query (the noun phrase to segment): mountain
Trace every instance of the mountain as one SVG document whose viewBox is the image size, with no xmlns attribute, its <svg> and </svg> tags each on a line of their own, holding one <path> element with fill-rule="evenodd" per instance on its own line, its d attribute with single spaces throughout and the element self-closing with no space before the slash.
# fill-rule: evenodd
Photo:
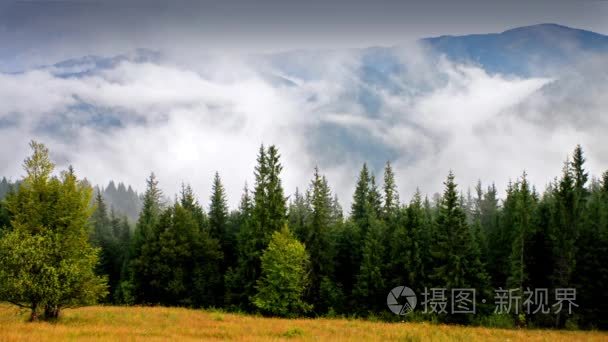
<svg viewBox="0 0 608 342">
<path fill-rule="evenodd" d="M 608 53 L 608 36 L 593 32 L 555 24 L 548 23 L 515 28 L 499 33 L 475 34 L 456 36 L 448 35 L 420 39 L 419 43 L 429 52 L 428 58 L 443 56 L 454 62 L 477 65 L 487 72 L 526 77 L 551 75 L 556 69 L 576 63 L 580 58 L 593 54 L 601 54 Z M 314 50 L 298 50 L 279 53 L 249 56 L 252 61 L 270 66 L 270 70 L 259 70 L 261 77 L 276 85 L 295 86 L 290 78 L 309 80 L 324 75 L 310 63 L 331 59 L 344 53 L 355 53 L 360 57 L 361 63 L 358 71 L 364 83 L 383 86 L 394 92 L 391 75 L 407 73 L 397 56 L 403 48 L 397 47 L 374 47 L 344 51 Z M 115 67 L 122 62 L 141 63 L 160 63 L 167 62 L 167 58 L 157 51 L 141 48 L 129 53 L 111 57 L 87 56 L 67 60 L 48 66 L 42 66 L 38 69 L 48 70 L 58 77 L 79 77 L 91 75 L 97 72 Z"/>
<path fill-rule="evenodd" d="M 489 34 L 476 34 L 460 36 L 444 36 L 422 39 L 421 42 L 437 53 L 443 54 L 453 61 L 477 64 L 490 73 L 511 74 L 521 76 L 545 76 L 553 69 L 575 62 L 580 57 L 593 53 L 608 53 L 608 36 L 589 31 L 577 29 L 555 24 L 540 24 L 516 28 L 499 33 Z"/>
</svg>

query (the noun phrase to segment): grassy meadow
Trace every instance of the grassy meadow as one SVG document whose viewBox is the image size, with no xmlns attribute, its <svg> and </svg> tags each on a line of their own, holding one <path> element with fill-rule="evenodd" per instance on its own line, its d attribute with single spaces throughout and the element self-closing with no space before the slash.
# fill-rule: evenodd
<svg viewBox="0 0 608 342">
<path fill-rule="evenodd" d="M 524 329 L 520 330 L 496 329 L 442 325 L 435 325 L 427 323 L 386 323 L 341 319 L 278 319 L 181 308 L 147 307 L 109 307 L 99 306 L 65 310 L 59 321 L 52 323 L 47 322 L 31 323 L 27 322 L 27 312 L 21 311 L 12 306 L 0 304 L 0 341 L 63 341 L 67 340 L 124 341 L 161 341 L 174 340 L 178 341 L 211 340 L 260 341 L 274 341 L 278 340 L 303 341 L 319 340 L 334 341 L 552 341 L 608 341 L 608 332 L 561 331 Z"/>
</svg>

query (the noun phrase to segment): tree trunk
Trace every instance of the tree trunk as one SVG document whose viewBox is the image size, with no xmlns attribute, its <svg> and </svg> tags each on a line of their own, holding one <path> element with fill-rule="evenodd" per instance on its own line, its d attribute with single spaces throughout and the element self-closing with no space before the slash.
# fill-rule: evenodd
<svg viewBox="0 0 608 342">
<path fill-rule="evenodd" d="M 39 320 L 38 306 L 37 303 L 33 303 L 31 307 L 30 322 L 35 322 Z"/>
<path fill-rule="evenodd" d="M 46 320 L 55 320 L 59 318 L 60 310 L 60 308 L 56 305 L 47 305 L 46 307 L 45 305 L 44 316 Z"/>
</svg>

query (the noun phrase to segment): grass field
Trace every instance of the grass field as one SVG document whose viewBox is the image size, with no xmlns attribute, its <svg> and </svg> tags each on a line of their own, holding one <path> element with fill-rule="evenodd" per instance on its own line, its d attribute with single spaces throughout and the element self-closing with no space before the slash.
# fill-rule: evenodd
<svg viewBox="0 0 608 342">
<path fill-rule="evenodd" d="M 61 319 L 55 323 L 27 323 L 27 313 L 10 306 L 0 304 L 0 341 L 53 341 L 76 340 L 128 341 L 139 340 L 153 341 L 224 340 L 250 341 L 301 340 L 354 341 L 545 341 L 608 341 L 608 334 L 601 332 L 584 332 L 540 330 L 513 330 L 437 325 L 425 323 L 381 323 L 342 319 L 275 319 L 178 308 L 144 307 L 93 307 L 65 310 Z"/>
</svg>

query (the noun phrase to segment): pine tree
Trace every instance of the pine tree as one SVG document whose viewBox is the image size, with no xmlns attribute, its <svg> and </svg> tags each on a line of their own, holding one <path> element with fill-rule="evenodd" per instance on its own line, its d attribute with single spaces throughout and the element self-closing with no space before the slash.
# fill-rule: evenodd
<svg viewBox="0 0 608 342">
<path fill-rule="evenodd" d="M 326 283 L 324 290 L 333 293 L 331 281 L 333 275 L 334 246 L 332 242 L 334 226 L 332 224 L 332 199 L 330 190 L 325 177 L 321 176 L 317 167 L 315 167 L 313 178 L 310 185 L 310 210 L 309 219 L 305 227 L 305 233 L 302 241 L 306 247 L 311 259 L 310 287 L 307 295 L 308 301 L 314 305 L 318 313 L 327 311 L 332 304 L 330 298 L 327 298 L 327 293 L 322 293 L 321 288 L 322 281 Z"/>
<path fill-rule="evenodd" d="M 554 249 L 555 262 L 554 285 L 558 287 L 566 287 L 570 284 L 571 276 L 573 270 L 576 251 L 575 243 L 578 233 L 576 229 L 577 210 L 576 205 L 575 181 L 572 176 L 572 171 L 567 160 L 563 169 L 563 174 L 558 186 L 556 193 L 556 206 L 553 219 L 554 227 L 552 236 L 555 250 Z"/>
<path fill-rule="evenodd" d="M 342 224 L 344 218 L 342 206 L 340 204 L 337 193 L 336 195 L 335 193 L 334 196 L 332 200 L 331 208 L 331 212 L 332 222 L 335 224 Z"/>
<path fill-rule="evenodd" d="M 275 146 L 270 146 L 267 151 L 262 144 L 257 159 L 258 163 L 254 173 L 256 182 L 253 195 L 253 200 L 250 217 L 238 233 L 238 264 L 227 276 L 227 282 L 230 287 L 230 297 L 233 304 L 245 308 L 251 308 L 249 301 L 255 293 L 255 285 L 260 274 L 260 259 L 263 252 L 268 245 L 271 235 L 285 225 L 287 218 L 286 200 L 281 183 L 280 175 L 282 168 L 278 151 Z M 242 289 L 239 295 L 235 296 L 235 285 Z"/>
<path fill-rule="evenodd" d="M 221 249 L 218 241 L 210 236 L 209 231 L 203 227 L 197 215 L 202 209 L 194 199 L 190 191 L 186 190 L 182 192 L 180 199 L 172 206 L 164 210 L 152 230 L 149 237 L 142 247 L 140 259 L 146 262 L 139 268 L 138 279 L 146 284 L 144 302 L 149 303 L 159 303 L 164 305 L 201 306 L 215 306 L 222 303 L 222 297 L 220 264 L 222 259 Z"/>
<path fill-rule="evenodd" d="M 572 277 L 575 288 L 579 289 L 576 302 L 579 306 L 576 311 L 580 318 L 579 325 L 586 328 L 608 328 L 608 293 L 604 290 L 608 280 L 608 240 L 608 193 L 605 182 L 608 178 L 604 178 L 602 182 L 591 187 L 586 210 L 587 223 L 582 227 L 577 244 L 578 248 L 577 253 L 575 269 Z"/>
<path fill-rule="evenodd" d="M 152 232 L 155 226 L 158 222 L 161 214 L 161 199 L 162 193 L 158 186 L 158 182 L 153 172 L 147 180 L 147 189 L 144 195 L 143 206 L 135 228 L 130 254 L 130 279 L 132 290 L 128 291 L 132 293 L 136 296 L 133 300 L 139 303 L 143 302 L 148 296 L 148 287 L 149 283 L 146 279 L 142 279 L 142 275 L 147 266 L 148 262 L 142 252 L 143 246 L 153 239 Z"/>
<path fill-rule="evenodd" d="M 252 241 L 253 237 L 253 231 L 250 224 L 251 224 L 253 205 L 247 184 L 245 183 L 238 210 L 232 216 L 231 224 L 233 225 L 232 231 L 234 235 L 231 236 L 234 242 L 235 248 L 235 259 L 227 269 L 224 278 L 224 282 L 226 291 L 224 296 L 225 304 L 231 307 L 245 307 L 248 302 L 248 292 L 243 291 L 243 288 L 248 289 L 252 288 L 243 286 L 243 280 L 251 279 L 255 277 L 250 266 L 254 265 L 255 260 L 249 253 L 253 251 L 256 243 Z"/>
<path fill-rule="evenodd" d="M 109 276 L 109 282 L 111 290 L 110 294 L 112 303 L 119 304 L 130 304 L 132 296 L 129 290 L 129 254 L 132 235 L 127 216 L 119 217 L 112 207 L 109 218 L 114 238 L 114 243 L 112 247 L 113 252 L 112 268 L 112 272 Z"/>
<path fill-rule="evenodd" d="M 574 180 L 574 186 L 580 201 L 584 200 L 588 194 L 588 192 L 586 188 L 586 184 L 588 180 L 588 173 L 585 171 L 584 166 L 585 161 L 583 150 L 581 146 L 577 145 L 574 150 L 573 157 L 571 164 Z"/>
<path fill-rule="evenodd" d="M 216 172 L 214 178 L 212 188 L 212 192 L 209 209 L 209 219 L 210 235 L 219 241 L 227 242 L 229 240 L 228 236 L 228 217 L 229 215 L 226 194 L 220 178 L 219 173 Z M 228 256 L 233 254 L 232 250 L 233 246 L 222 243 L 222 249 Z"/>
<path fill-rule="evenodd" d="M 91 239 L 92 245 L 100 249 L 100 260 L 96 270 L 98 274 L 107 276 L 108 280 L 109 291 L 108 302 L 114 302 L 114 294 L 119 283 L 122 264 L 121 256 L 121 245 L 119 245 L 119 233 L 114 226 L 114 218 L 109 217 L 107 207 L 99 189 L 95 199 L 95 210 L 92 215 L 91 220 L 93 227 Z"/>
<path fill-rule="evenodd" d="M 395 180 L 395 176 L 391 166 L 390 162 L 387 161 L 384 172 L 384 181 L 383 190 L 384 194 L 383 213 L 383 217 L 386 222 L 396 215 L 400 205 L 399 201 L 399 197 L 397 187 Z"/>
<path fill-rule="evenodd" d="M 490 216 L 486 222 L 488 231 L 487 266 L 493 286 L 496 288 L 505 287 L 510 273 L 510 269 L 503 266 L 504 263 L 509 260 L 512 250 L 512 245 L 513 237 L 512 228 L 515 224 L 516 207 L 517 205 L 516 199 L 517 185 L 509 181 L 506 191 L 506 197 L 502 204 L 502 209 L 499 214 L 494 220 Z M 491 200 L 489 209 L 493 207 L 496 191 L 487 199 Z"/>
<path fill-rule="evenodd" d="M 466 216 L 460 204 L 453 173 L 450 171 L 445 183 L 445 188 L 436 222 L 435 237 L 436 242 L 432 249 L 435 265 L 431 278 L 436 286 L 449 289 L 458 288 L 474 288 L 483 291 L 487 288 L 487 276 L 480 261 L 479 254 L 474 242 L 474 238 L 466 222 Z"/>
<path fill-rule="evenodd" d="M 364 164 L 360 172 L 352 202 L 350 215 L 351 219 L 359 225 L 364 226 L 368 216 L 370 185 L 370 176 L 366 164 Z"/>
<path fill-rule="evenodd" d="M 526 258 L 529 240 L 535 229 L 533 225 L 533 218 L 536 202 L 527 180 L 527 175 L 524 171 L 520 181 L 515 185 L 515 192 L 511 194 L 515 197 L 515 211 L 513 218 L 511 253 L 509 258 L 511 267 L 511 271 L 507 283 L 509 288 L 519 288 L 522 292 L 528 279 L 527 261 Z"/>
<path fill-rule="evenodd" d="M 368 200 L 370 210 L 372 210 L 375 217 L 379 219 L 383 217 L 382 210 L 382 196 L 378 188 L 375 180 L 375 176 L 371 175 L 370 178 L 370 182 Z"/>
<path fill-rule="evenodd" d="M 409 205 L 405 208 L 400 210 L 398 224 L 390 239 L 392 267 L 390 274 L 393 274 L 392 285 L 396 286 L 399 284 L 406 285 L 411 288 L 420 290 L 424 288 L 428 274 L 427 263 L 424 261 L 429 259 L 427 255 L 430 245 L 429 225 L 426 219 L 420 192 L 417 190 Z"/>
<path fill-rule="evenodd" d="M 268 211 L 268 222 L 261 222 L 263 228 L 265 232 L 265 242 L 268 242 L 272 233 L 281 229 L 286 224 L 287 214 L 286 197 L 285 197 L 280 176 L 283 168 L 280 162 L 280 155 L 277 148 L 273 145 L 268 148 L 267 159 L 267 168 L 268 172 L 267 179 L 267 187 L 265 191 L 267 195 L 267 200 L 266 207 Z"/>
<path fill-rule="evenodd" d="M 306 228 L 311 210 L 307 196 L 304 196 L 297 187 L 294 195 L 293 199 L 290 203 L 288 211 L 288 220 L 289 226 L 296 236 L 300 241 L 304 241 L 306 232 Z"/>
<path fill-rule="evenodd" d="M 480 256 L 481 260 L 484 265 L 487 263 L 487 239 L 486 230 L 483 226 L 483 219 L 484 195 L 481 182 L 479 179 L 475 189 L 475 197 L 473 200 L 472 219 L 471 223 L 477 246 L 480 252 Z"/>
<path fill-rule="evenodd" d="M 358 300 L 358 308 L 365 309 L 369 312 L 377 311 L 382 307 L 384 302 L 382 299 L 386 297 L 386 292 L 387 288 L 385 280 L 385 271 L 386 265 L 384 241 L 385 233 L 385 227 L 382 221 L 378 220 L 372 215 L 369 220 L 370 226 L 365 236 L 363 243 L 361 262 L 357 276 L 353 294 Z"/>
</svg>

